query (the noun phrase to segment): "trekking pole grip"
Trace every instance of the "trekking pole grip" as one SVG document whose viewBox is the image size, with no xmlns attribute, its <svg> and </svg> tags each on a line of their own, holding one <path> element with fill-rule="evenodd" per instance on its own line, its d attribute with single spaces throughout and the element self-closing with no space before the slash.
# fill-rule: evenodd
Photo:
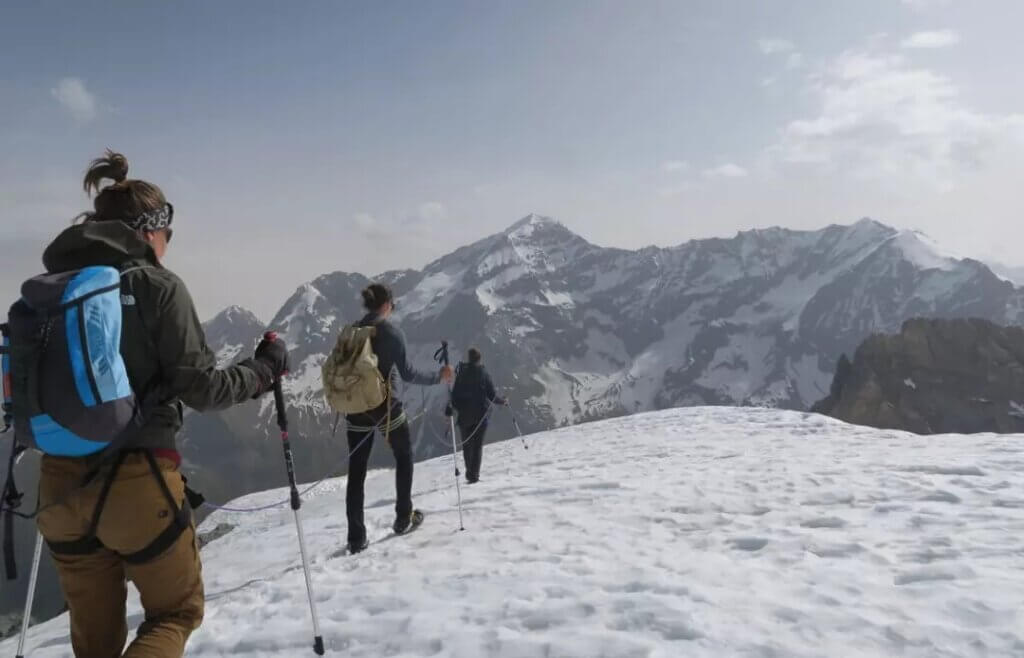
<svg viewBox="0 0 1024 658">
<path fill-rule="evenodd" d="M 275 380 L 273 390 L 276 410 L 277 422 L 284 438 L 287 438 L 288 426 L 287 417 L 285 411 L 283 392 L 280 378 Z"/>
<path fill-rule="evenodd" d="M 288 429 L 288 424 L 284 401 L 281 377 L 277 377 L 274 381 L 273 390 L 277 419 L 277 423 L 284 437 L 286 438 Z M 278 339 L 277 332 L 269 331 L 264 334 L 264 340 L 272 342 Z"/>
</svg>

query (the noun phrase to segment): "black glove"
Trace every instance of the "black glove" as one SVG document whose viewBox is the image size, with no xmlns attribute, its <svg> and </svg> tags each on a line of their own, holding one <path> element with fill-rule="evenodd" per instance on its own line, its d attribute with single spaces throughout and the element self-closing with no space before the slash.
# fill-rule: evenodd
<svg viewBox="0 0 1024 658">
<path fill-rule="evenodd" d="M 264 337 L 258 345 L 255 352 L 255 361 L 265 364 L 270 370 L 275 381 L 289 372 L 288 351 L 284 341 L 275 335 L 269 335 Z"/>
<path fill-rule="evenodd" d="M 259 397 L 273 388 L 275 382 L 287 373 L 289 369 L 288 352 L 284 341 L 274 335 L 268 335 L 263 338 L 256 348 L 254 359 L 248 363 L 261 379 L 262 387 L 255 397 Z"/>
<path fill-rule="evenodd" d="M 444 413 L 446 417 L 451 417 L 455 414 L 454 413 L 453 407 L 451 403 L 447 403 L 445 408 L 445 412 Z"/>
</svg>

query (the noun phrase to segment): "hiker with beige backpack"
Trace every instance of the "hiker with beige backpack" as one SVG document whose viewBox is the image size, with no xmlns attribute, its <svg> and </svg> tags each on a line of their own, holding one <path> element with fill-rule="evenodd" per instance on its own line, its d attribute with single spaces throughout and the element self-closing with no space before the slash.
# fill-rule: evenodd
<svg viewBox="0 0 1024 658">
<path fill-rule="evenodd" d="M 350 456 L 346 495 L 348 530 L 347 544 L 351 555 L 360 552 L 368 546 L 364 517 L 364 485 L 375 434 L 379 432 L 387 439 L 396 460 L 396 518 L 392 528 L 397 535 L 416 529 L 423 520 L 423 514 L 413 508 L 411 494 L 413 475 L 413 454 L 408 420 L 401 401 L 396 395 L 399 380 L 420 385 L 434 385 L 452 380 L 452 368 L 444 364 L 436 374 L 420 372 L 408 363 L 404 335 L 388 320 L 396 306 L 391 290 L 385 285 L 373 283 L 361 292 L 367 315 L 357 323 L 345 327 L 323 367 L 324 390 L 329 404 L 336 411 L 345 415 Z"/>
</svg>

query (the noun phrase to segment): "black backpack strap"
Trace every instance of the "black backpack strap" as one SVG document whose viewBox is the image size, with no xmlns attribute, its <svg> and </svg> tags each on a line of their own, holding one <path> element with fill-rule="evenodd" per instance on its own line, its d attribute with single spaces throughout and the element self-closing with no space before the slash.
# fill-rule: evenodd
<svg viewBox="0 0 1024 658">
<path fill-rule="evenodd" d="M 0 387 L 0 408 L 2 408 L 2 420 L 3 426 L 0 433 L 4 433 L 11 429 L 13 418 L 13 412 L 11 398 L 11 385 L 10 374 L 7 372 L 2 372 L 3 381 Z M 10 328 L 8 323 L 2 323 L 0 326 L 0 359 L 9 358 L 10 354 L 9 339 L 10 341 Z"/>
<path fill-rule="evenodd" d="M 14 548 L 14 530 L 13 523 L 15 514 L 13 510 L 20 506 L 23 494 L 18 491 L 15 483 L 13 471 L 18 457 L 26 448 L 12 439 L 12 447 L 8 463 L 7 475 L 3 490 L 3 552 L 6 576 L 7 580 L 12 581 L 17 578 L 17 572 Z"/>
<path fill-rule="evenodd" d="M 139 323 L 155 358 L 158 362 L 159 349 L 147 324 L 142 308 L 125 278 L 129 274 L 139 271 L 158 269 L 155 265 L 144 264 L 142 265 L 131 265 L 119 270 L 122 283 L 122 297 L 126 293 L 132 297 Z M 146 398 L 155 396 L 163 379 L 163 371 L 159 369 L 150 382 L 140 383 L 146 393 L 136 391 L 136 396 L 141 403 Z M 158 406 L 156 402 L 151 400 L 152 407 Z M 122 310 L 124 304 L 122 300 Z M 149 408 L 147 412 L 153 409 Z"/>
</svg>

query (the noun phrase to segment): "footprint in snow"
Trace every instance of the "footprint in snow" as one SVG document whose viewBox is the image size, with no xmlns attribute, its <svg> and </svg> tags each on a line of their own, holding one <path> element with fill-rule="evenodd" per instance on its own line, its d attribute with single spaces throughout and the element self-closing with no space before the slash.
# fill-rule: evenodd
<svg viewBox="0 0 1024 658">
<path fill-rule="evenodd" d="M 953 504 L 957 504 L 961 502 L 961 498 L 950 492 L 942 490 L 937 490 L 922 497 L 921 500 L 931 502 L 941 502 Z"/>
<path fill-rule="evenodd" d="M 846 527 L 846 522 L 845 521 L 836 517 L 821 517 L 801 522 L 801 527 L 814 529 L 825 528 L 836 529 Z"/>
<path fill-rule="evenodd" d="M 820 558 L 846 558 L 851 557 L 866 550 L 859 543 L 840 543 L 836 544 L 825 545 L 821 544 L 808 547 L 806 550 L 812 554 Z"/>
<path fill-rule="evenodd" d="M 755 552 L 760 550 L 766 546 L 769 542 L 767 538 L 753 537 L 736 537 L 728 540 L 728 542 L 734 549 L 749 552 Z"/>
<path fill-rule="evenodd" d="M 587 483 L 579 486 L 580 489 L 589 490 L 613 490 L 622 488 L 619 483 L 611 482 L 599 482 L 597 483 Z"/>
<path fill-rule="evenodd" d="M 939 475 L 976 476 L 986 476 L 985 472 L 974 466 L 952 466 L 946 467 L 942 466 L 922 465 L 910 466 L 896 469 L 898 471 Z"/>
<path fill-rule="evenodd" d="M 925 567 L 920 569 L 910 570 L 896 575 L 894 579 L 894 585 L 901 586 L 922 583 L 958 580 L 961 576 L 951 570 L 944 569 L 933 567 Z M 966 568 L 963 575 L 968 577 L 973 576 L 973 572 Z"/>
</svg>

